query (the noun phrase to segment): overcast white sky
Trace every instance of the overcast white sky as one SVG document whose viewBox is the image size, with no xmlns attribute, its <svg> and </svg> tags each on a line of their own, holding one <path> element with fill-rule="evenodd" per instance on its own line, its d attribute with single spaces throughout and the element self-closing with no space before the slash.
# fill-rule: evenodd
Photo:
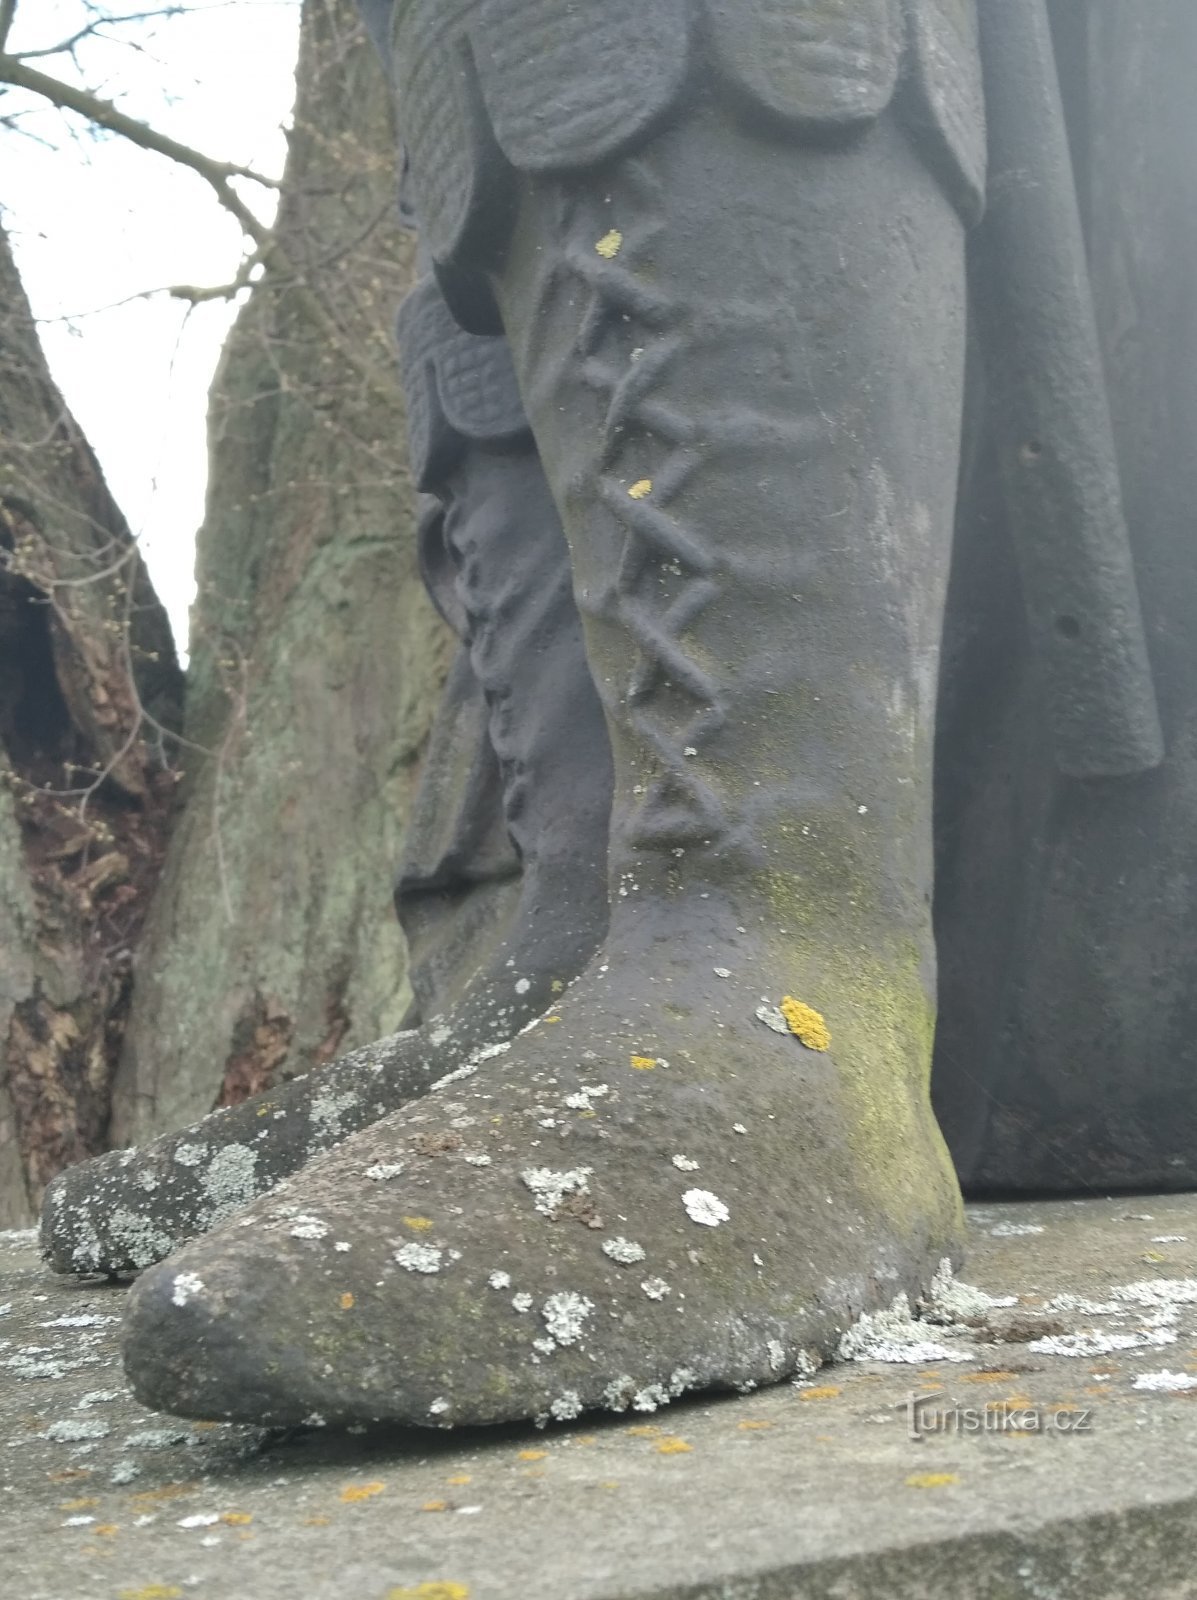
<svg viewBox="0 0 1197 1600">
<path fill-rule="evenodd" d="M 76 121 L 14 93 L 3 96 L 3 115 L 29 107 L 20 124 L 32 138 L 2 131 L 3 164 L 0 203 L 55 377 L 100 458 L 110 485 L 138 537 L 181 644 L 192 594 L 194 535 L 202 516 L 206 466 L 204 424 L 206 393 L 234 308 L 220 301 L 192 309 L 162 294 L 129 299 L 172 284 L 218 285 L 231 280 L 241 256 L 239 231 L 199 178 L 112 135 L 97 140 Z M 277 176 L 286 150 L 281 130 L 291 111 L 300 0 L 195 0 L 185 15 L 109 30 L 124 43 L 86 42 L 74 66 L 69 56 L 52 56 L 30 63 L 61 77 L 72 77 L 163 131 L 210 154 Z M 20 0 L 10 50 L 50 47 L 73 34 L 88 18 L 81 0 Z M 157 0 L 131 0 L 113 12 L 141 10 Z"/>
</svg>

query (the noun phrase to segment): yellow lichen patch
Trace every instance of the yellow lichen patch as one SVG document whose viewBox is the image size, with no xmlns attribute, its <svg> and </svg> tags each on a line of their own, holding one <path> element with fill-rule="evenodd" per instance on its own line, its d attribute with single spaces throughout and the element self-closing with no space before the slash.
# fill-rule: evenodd
<svg viewBox="0 0 1197 1600">
<path fill-rule="evenodd" d="M 810 1401 L 827 1399 L 838 1397 L 842 1392 L 840 1386 L 828 1385 L 822 1385 L 796 1391 L 800 1401 Z"/>
<path fill-rule="evenodd" d="M 535 1461 L 544 1459 L 547 1456 L 548 1452 L 544 1450 L 534 1449 L 525 1449 L 518 1452 L 518 1459 L 526 1461 Z"/>
<path fill-rule="evenodd" d="M 666 1455 L 678 1454 L 691 1452 L 692 1446 L 683 1439 L 673 1436 L 666 1436 L 654 1444 L 653 1449 L 655 1453 Z"/>
<path fill-rule="evenodd" d="M 558 978 L 551 980 L 550 989 L 550 993 L 557 994 L 563 992 L 564 988 L 564 981 Z"/>
<path fill-rule="evenodd" d="M 457 1474 L 447 1478 L 446 1482 L 450 1485 L 457 1486 L 461 1486 L 468 1485 L 472 1480 L 472 1475 L 468 1474 Z"/>
<path fill-rule="evenodd" d="M 379 1480 L 366 1483 L 348 1485 L 341 1491 L 340 1498 L 344 1503 L 352 1503 L 366 1500 L 384 1492 L 385 1484 Z"/>
<path fill-rule="evenodd" d="M 791 1032 L 807 1048 L 817 1051 L 827 1051 L 831 1042 L 831 1037 L 824 1017 L 811 1007 L 791 996 L 782 998 L 779 1008 Z"/>
<path fill-rule="evenodd" d="M 423 1503 L 419 1509 L 424 1512 L 437 1513 L 446 1511 L 448 1508 L 448 1502 L 444 1500 L 431 1500 Z"/>
<path fill-rule="evenodd" d="M 653 1438 L 661 1434 L 662 1430 L 659 1425 L 645 1424 L 628 1427 L 625 1431 L 630 1437 L 640 1437 Z"/>
<path fill-rule="evenodd" d="M 220 1521 L 224 1524 L 231 1526 L 245 1526 L 252 1522 L 254 1514 L 233 1511 L 221 1514 Z"/>
<path fill-rule="evenodd" d="M 258 1108 L 256 1115 L 263 1118 L 276 1108 L 274 1102 L 267 1102 Z"/>
<path fill-rule="evenodd" d="M 180 1587 L 173 1585 L 153 1584 L 134 1589 L 127 1588 L 118 1591 L 118 1600 L 181 1600 L 184 1592 Z"/>
<path fill-rule="evenodd" d="M 414 1231 L 420 1232 L 430 1230 L 434 1225 L 432 1219 L 420 1216 L 406 1216 L 401 1217 L 403 1224 Z"/>
<path fill-rule="evenodd" d="M 328 1516 L 320 1515 L 313 1515 L 303 1519 L 302 1525 L 306 1526 L 321 1527 L 330 1526 L 331 1520 Z"/>
<path fill-rule="evenodd" d="M 917 1473 L 909 1476 L 905 1479 L 906 1486 L 921 1489 L 932 1489 L 954 1485 L 960 1482 L 958 1475 L 951 1473 Z"/>
<path fill-rule="evenodd" d="M 355 1304 L 355 1298 L 353 1294 L 347 1291 L 341 1294 L 339 1301 L 340 1307 L 345 1310 L 352 1309 Z"/>
<path fill-rule="evenodd" d="M 64 1511 L 77 1511 L 89 1509 L 99 1504 L 98 1498 L 94 1496 L 76 1498 L 60 1503 L 60 1509 Z"/>
<path fill-rule="evenodd" d="M 590 1446 L 598 1443 L 598 1436 L 594 1435 L 575 1435 L 571 1442 L 575 1446 Z"/>
<path fill-rule="evenodd" d="M 611 260 L 618 254 L 623 242 L 623 235 L 619 230 L 611 229 L 595 244 L 595 250 L 604 259 Z"/>
<path fill-rule="evenodd" d="M 1088 1395 L 1095 1396 L 1101 1396 L 1108 1395 L 1111 1391 L 1111 1386 L 1108 1384 L 1095 1384 L 1085 1386 L 1083 1392 Z"/>
<path fill-rule="evenodd" d="M 653 1070 L 658 1064 L 658 1058 L 654 1058 L 640 1055 L 631 1055 L 630 1060 L 631 1067 L 636 1070 Z"/>
<path fill-rule="evenodd" d="M 91 1476 L 91 1469 L 68 1468 L 47 1474 L 49 1482 L 62 1482 Z"/>
<path fill-rule="evenodd" d="M 628 496 L 636 501 L 646 498 L 651 492 L 653 487 L 652 479 L 640 479 L 628 489 Z"/>
<path fill-rule="evenodd" d="M 558 1015 L 552 1015 L 541 1018 L 541 1021 L 545 1024 L 556 1024 L 561 1022 L 562 1018 Z"/>
<path fill-rule="evenodd" d="M 1001 1382 L 1009 1382 L 1018 1375 L 1012 1372 L 1003 1370 L 990 1370 L 973 1373 L 961 1374 L 960 1381 L 974 1383 Z"/>
<path fill-rule="evenodd" d="M 1144 1262 L 1150 1264 L 1159 1264 L 1164 1262 L 1168 1259 L 1165 1254 L 1159 1251 L 1153 1250 L 1148 1250 L 1142 1254 L 1140 1259 Z"/>
<path fill-rule="evenodd" d="M 198 1487 L 196 1483 L 189 1482 L 185 1483 L 172 1483 L 153 1490 L 141 1491 L 131 1496 L 132 1502 L 140 1506 L 157 1504 L 179 1498 L 195 1491 Z"/>
<path fill-rule="evenodd" d="M 756 1431 L 772 1428 L 773 1424 L 770 1420 L 751 1419 L 742 1421 L 737 1424 L 738 1431 Z"/>
<path fill-rule="evenodd" d="M 446 1581 L 422 1582 L 414 1587 L 403 1587 L 393 1588 L 387 1592 L 386 1600 L 468 1600 L 470 1591 L 467 1585 Z"/>
</svg>

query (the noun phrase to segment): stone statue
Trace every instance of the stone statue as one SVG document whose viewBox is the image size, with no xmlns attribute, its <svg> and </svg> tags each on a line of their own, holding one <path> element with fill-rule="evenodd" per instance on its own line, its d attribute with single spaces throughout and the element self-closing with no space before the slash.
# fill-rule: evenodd
<svg viewBox="0 0 1197 1600">
<path fill-rule="evenodd" d="M 435 750 L 473 762 L 457 812 L 430 814 L 400 888 L 413 932 L 485 862 L 477 926 L 456 922 L 421 971 L 425 1015 L 452 996 L 452 1013 L 134 1154 L 116 1154 L 58 1180 L 42 1228 L 51 1262 L 66 1271 L 143 1266 L 202 1233 L 134 1286 L 125 1348 L 138 1395 L 182 1414 L 275 1422 L 389 1420 L 442 1426 L 656 1406 L 703 1386 L 744 1389 L 816 1368 L 856 1316 L 926 1287 L 960 1252 L 959 1188 L 928 1095 L 935 1003 L 932 928 L 932 747 L 965 388 L 966 230 L 981 219 L 987 147 L 976 17 L 969 0 L 578 0 L 396 0 L 391 42 L 411 184 L 434 269 L 404 310 L 401 340 L 419 485 L 435 497 L 424 548 L 429 587 L 464 640 Z M 1091 781 L 1155 767 L 1160 738 L 1085 302 L 1076 215 L 1048 217 L 1043 248 L 1012 281 L 1000 265 L 1023 260 L 1028 204 L 1065 195 L 1067 160 L 1041 4 L 1007 0 L 986 18 L 990 107 L 996 174 L 983 302 L 1014 354 L 990 375 L 1030 634 L 1040 639 L 1056 764 Z M 1044 292 L 1056 296 L 1048 376 L 1019 362 Z M 1017 183 L 1028 137 L 1052 185 Z M 520 876 L 495 826 L 499 794 Z"/>
</svg>

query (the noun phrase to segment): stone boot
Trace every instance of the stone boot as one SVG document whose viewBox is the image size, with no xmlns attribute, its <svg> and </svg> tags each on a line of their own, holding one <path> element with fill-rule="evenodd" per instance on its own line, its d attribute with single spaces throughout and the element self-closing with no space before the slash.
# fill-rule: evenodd
<svg viewBox="0 0 1197 1600">
<path fill-rule="evenodd" d="M 522 408 L 503 340 L 467 336 L 453 324 L 430 278 L 415 290 L 400 315 L 400 343 L 416 479 L 442 503 L 442 518 L 425 520 L 424 566 L 433 596 L 464 639 L 488 708 L 489 738 L 500 769 L 503 815 L 523 871 L 502 935 L 488 942 L 488 959 L 447 1014 L 373 1044 L 136 1150 L 113 1152 L 60 1174 L 46 1193 L 41 1230 L 42 1251 L 53 1269 L 66 1272 L 115 1272 L 146 1267 L 270 1189 L 316 1154 L 428 1089 L 429 1084 L 491 1051 L 542 1012 L 581 970 L 601 941 L 607 923 L 606 848 L 611 790 L 611 758 L 602 712 L 586 663 L 580 623 L 571 591 L 568 552 Z M 458 884 L 491 862 L 486 840 L 465 839 L 453 869 Z M 465 794 L 460 810 L 486 817 L 488 796 Z M 466 788 L 486 786 L 488 767 L 467 777 Z"/>
<path fill-rule="evenodd" d="M 611 835 L 609 933 L 602 952 L 549 1013 L 485 1062 L 469 1062 L 425 1097 L 317 1159 L 275 1194 L 140 1278 L 130 1294 L 125 1365 L 142 1401 L 180 1414 L 274 1422 L 387 1420 L 438 1426 L 574 1416 L 590 1408 L 651 1410 L 692 1388 L 747 1388 L 814 1369 L 858 1316 L 924 1290 L 962 1240 L 958 1188 L 927 1097 L 933 1018 L 930 773 L 939 638 L 955 486 L 963 362 L 963 224 L 894 115 L 881 113 L 827 147 L 743 121 L 739 101 L 711 92 L 604 164 L 565 173 L 514 170 L 511 231 L 474 286 L 456 278 L 455 303 L 498 306 L 570 547 L 590 662 L 611 730 L 616 776 Z"/>
</svg>

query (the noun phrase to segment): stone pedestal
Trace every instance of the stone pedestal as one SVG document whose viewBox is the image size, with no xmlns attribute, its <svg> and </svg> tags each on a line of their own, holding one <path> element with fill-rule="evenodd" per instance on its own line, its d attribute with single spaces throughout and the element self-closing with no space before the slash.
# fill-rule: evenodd
<svg viewBox="0 0 1197 1600">
<path fill-rule="evenodd" d="M 1135 1592 L 1165 1600 L 1194 1594 L 1192 1531 L 1197 1510 L 1197 1196 L 1165 1196 L 972 1207 L 968 1281 L 1009 1304 L 988 1306 L 962 1294 L 938 1312 L 964 1321 L 913 1327 L 899 1316 L 865 1332 L 856 1345 L 891 1358 L 842 1361 L 805 1384 L 543 1430 L 265 1437 L 249 1429 L 181 1423 L 138 1407 L 125 1393 L 117 1348 L 121 1288 L 64 1282 L 40 1271 L 30 1234 L 0 1235 L 0 1568 L 3 1592 L 29 1600 L 477 1600 L 612 1600 L 643 1596 L 725 1600 L 910 1600 L 961 1595 L 973 1600 L 1116 1600 Z M 910 1394 L 921 1396 L 912 1430 Z"/>
</svg>

